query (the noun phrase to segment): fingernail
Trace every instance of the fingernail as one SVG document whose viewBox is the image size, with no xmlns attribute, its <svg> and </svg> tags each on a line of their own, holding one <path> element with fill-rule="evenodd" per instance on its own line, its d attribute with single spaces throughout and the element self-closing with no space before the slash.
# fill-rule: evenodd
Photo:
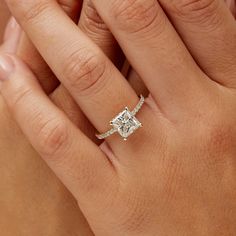
<svg viewBox="0 0 236 236">
<path fill-rule="evenodd" d="M 13 61 L 9 56 L 5 55 L 0 55 L 0 82 L 2 82 L 8 79 L 9 79 L 10 74 L 13 72 L 14 68 L 14 63 Z"/>
<path fill-rule="evenodd" d="M 4 38 L 4 42 L 6 41 L 11 37 L 12 33 L 13 32 L 19 28 L 19 25 L 13 16 L 12 18 L 11 16 L 10 20 L 9 20 L 5 30 Z"/>
<path fill-rule="evenodd" d="M 10 27 L 13 29 L 19 26 L 15 18 L 13 17 L 11 17 L 10 23 Z"/>
</svg>

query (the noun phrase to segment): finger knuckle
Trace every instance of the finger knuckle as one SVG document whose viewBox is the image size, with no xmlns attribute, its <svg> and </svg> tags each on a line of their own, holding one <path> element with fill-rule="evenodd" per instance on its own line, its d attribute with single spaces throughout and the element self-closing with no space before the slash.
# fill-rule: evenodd
<svg viewBox="0 0 236 236">
<path fill-rule="evenodd" d="M 207 168 L 214 166 L 219 163 L 221 164 L 224 162 L 229 160 L 228 158 L 232 152 L 232 148 L 235 147 L 236 138 L 235 121 L 233 118 L 235 114 L 233 110 L 229 112 L 228 107 L 232 107 L 232 101 L 221 94 L 219 89 L 215 98 L 205 99 L 204 104 L 200 103 L 201 109 L 195 110 L 196 112 L 193 117 L 191 123 L 186 124 L 188 128 L 186 129 L 187 133 L 183 137 L 187 138 L 192 147 L 197 150 L 193 155 L 205 164 Z M 189 138 L 189 132 L 193 134 L 191 138 Z M 186 140 L 184 139 L 183 143 L 186 143 Z M 193 123 L 198 125 L 192 125 Z"/>
<path fill-rule="evenodd" d="M 68 130 L 65 123 L 57 118 L 53 119 L 47 119 L 44 114 L 44 117 L 42 114 L 38 114 L 34 119 L 34 124 L 35 124 L 33 128 L 35 133 L 37 136 L 39 141 L 38 146 L 40 154 L 45 157 L 53 158 L 55 156 L 59 156 L 56 154 L 62 154 L 66 148 L 67 144 L 68 136 Z"/>
<path fill-rule="evenodd" d="M 78 13 L 79 11 L 81 2 L 80 4 L 80 1 L 74 0 L 60 0 L 58 1 L 63 10 L 70 16 L 73 18 L 73 17 L 77 11 Z"/>
<path fill-rule="evenodd" d="M 157 19 L 161 19 L 160 14 L 160 9 L 158 9 L 158 6 L 155 0 L 146 1 L 140 0 L 129 0 L 125 1 L 115 0 L 111 7 L 111 13 L 118 27 L 122 30 L 128 31 L 132 33 L 133 32 L 138 32 L 144 30 L 142 29 L 147 29 L 153 26 Z"/>
<path fill-rule="evenodd" d="M 228 161 L 231 155 L 232 149 L 235 145 L 236 139 L 234 126 L 233 122 L 228 119 L 225 119 L 225 114 L 219 114 L 219 112 L 214 115 L 214 117 L 203 121 L 203 126 L 202 124 L 197 140 L 200 140 L 196 144 L 199 149 L 200 155 L 207 167 L 211 167 L 218 164 L 222 164 Z M 199 148 L 198 144 L 202 144 Z M 201 154 L 204 153 L 204 155 Z"/>
<path fill-rule="evenodd" d="M 20 108 L 22 103 L 23 104 L 26 103 L 24 102 L 30 99 L 32 94 L 32 90 L 30 88 L 26 88 L 23 86 L 19 85 L 19 87 L 18 85 L 14 91 L 14 97 L 13 95 L 11 101 L 9 105 L 12 110 L 17 110 L 19 106 Z"/>
<path fill-rule="evenodd" d="M 106 64 L 105 60 L 102 56 L 98 55 L 99 53 L 90 52 L 86 50 L 79 50 L 70 55 L 66 62 L 64 70 L 65 75 L 70 87 L 81 93 L 86 92 L 94 92 L 95 89 L 100 87 L 105 78 Z"/>
<path fill-rule="evenodd" d="M 208 128 L 208 133 L 206 141 L 208 146 L 209 146 L 209 150 L 214 150 L 214 153 L 218 153 L 219 155 L 219 152 L 223 154 L 224 153 L 228 150 L 227 149 L 234 145 L 235 140 L 236 140 L 232 131 L 232 126 L 231 124 L 227 124 L 223 119 L 221 120 L 220 118 L 220 120 L 211 124 Z"/>
<path fill-rule="evenodd" d="M 44 14 L 44 12 L 49 10 L 50 8 L 50 1 L 35 1 L 34 3 L 30 4 L 26 7 L 27 3 L 27 1 L 20 0 L 22 1 L 20 2 L 24 2 L 24 3 L 21 8 L 21 20 L 24 24 L 25 23 L 31 22 L 35 20 L 40 16 Z M 17 5 L 20 5 L 20 3 L 17 3 Z"/>
<path fill-rule="evenodd" d="M 85 2 L 83 7 L 83 11 L 85 18 L 84 16 L 84 21 L 82 27 L 84 27 L 90 31 L 95 32 L 95 33 L 98 32 L 100 33 L 102 31 L 109 32 L 109 30 L 105 23 L 104 22 L 99 15 L 96 9 L 95 8 L 93 3 L 90 0 Z"/>
<path fill-rule="evenodd" d="M 80 4 L 79 5 L 79 1 L 75 0 L 58 0 L 58 1 L 60 5 L 63 9 L 68 10 L 69 13 L 72 9 L 77 9 L 77 8 Z"/>
<path fill-rule="evenodd" d="M 215 22 L 218 18 L 216 17 L 218 10 L 217 10 L 219 5 L 217 0 L 180 0 L 182 1 L 176 0 L 171 0 L 172 4 L 169 4 L 169 11 L 173 13 L 176 16 L 181 18 L 182 20 L 187 21 L 195 23 L 197 22 L 199 23 L 203 23 L 207 22 L 209 25 L 209 22 L 215 23 Z"/>
</svg>

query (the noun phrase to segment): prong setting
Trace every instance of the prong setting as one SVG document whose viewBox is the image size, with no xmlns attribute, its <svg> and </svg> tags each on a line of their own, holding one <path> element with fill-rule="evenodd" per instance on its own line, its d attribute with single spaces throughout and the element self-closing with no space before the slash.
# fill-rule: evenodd
<svg viewBox="0 0 236 236">
<path fill-rule="evenodd" d="M 141 96 L 140 100 L 136 107 L 135 107 L 133 111 L 130 111 L 128 107 L 124 107 L 126 108 L 121 112 L 113 119 L 110 122 L 110 124 L 113 128 L 105 133 L 104 134 L 96 135 L 98 139 L 104 139 L 108 137 L 116 132 L 118 132 L 125 142 L 126 140 L 127 142 L 128 137 L 135 132 L 135 131 L 143 126 L 141 123 L 135 116 L 137 113 L 141 108 L 144 103 L 144 98 L 145 97 Z"/>
</svg>

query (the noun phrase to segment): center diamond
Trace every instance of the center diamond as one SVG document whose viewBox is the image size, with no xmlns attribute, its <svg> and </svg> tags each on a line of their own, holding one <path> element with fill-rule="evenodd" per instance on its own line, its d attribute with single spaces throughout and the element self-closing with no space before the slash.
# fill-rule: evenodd
<svg viewBox="0 0 236 236">
<path fill-rule="evenodd" d="M 116 117 L 111 121 L 111 124 L 125 140 L 136 130 L 142 126 L 142 125 L 134 115 L 130 112 L 128 108 L 127 108 L 123 111 Z"/>
</svg>

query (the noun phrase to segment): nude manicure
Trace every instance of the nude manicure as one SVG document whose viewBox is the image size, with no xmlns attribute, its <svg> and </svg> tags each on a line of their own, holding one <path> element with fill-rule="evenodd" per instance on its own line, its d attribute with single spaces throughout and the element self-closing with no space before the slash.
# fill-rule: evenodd
<svg viewBox="0 0 236 236">
<path fill-rule="evenodd" d="M 8 56 L 4 55 L 0 55 L 0 81 L 4 81 L 8 79 L 9 79 L 10 74 L 13 72 L 14 68 L 14 64 L 12 59 Z"/>
</svg>

